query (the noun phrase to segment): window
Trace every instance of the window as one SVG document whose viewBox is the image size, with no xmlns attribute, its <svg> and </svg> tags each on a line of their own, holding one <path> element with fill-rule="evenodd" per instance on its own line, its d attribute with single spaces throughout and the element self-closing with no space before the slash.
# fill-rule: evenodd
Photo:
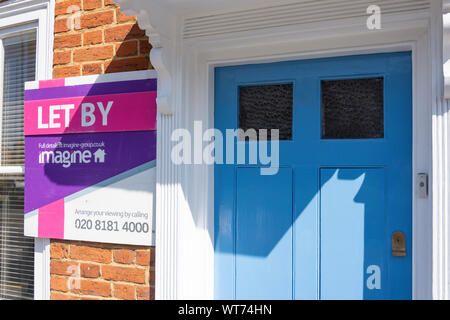
<svg viewBox="0 0 450 320">
<path fill-rule="evenodd" d="M 279 129 L 279 140 L 292 140 L 293 103 L 293 83 L 289 84 L 283 84 L 248 86 L 240 87 L 239 96 L 239 128 L 244 130 L 255 129 L 258 134 L 260 129 L 267 129 L 267 139 L 271 140 L 271 129 Z"/>
<path fill-rule="evenodd" d="M 1 80 L 0 84 L 1 102 L 1 137 L 0 160 L 2 171 L 0 178 L 0 299 L 33 299 L 34 295 L 34 239 L 23 236 L 24 211 L 24 177 L 18 168 L 22 168 L 24 164 L 23 105 L 24 107 L 24 82 L 35 80 L 36 70 L 36 33 L 32 32 L 0 39 L 0 60 Z"/>
<path fill-rule="evenodd" d="M 371 139 L 384 137 L 384 97 L 383 78 L 370 78 L 366 79 L 355 79 L 323 81 L 321 85 L 322 95 L 322 139 Z"/>
<path fill-rule="evenodd" d="M 53 58 L 53 45 L 55 0 L 33 0 L 33 5 L 28 5 L 29 0 L 0 1 L 0 158 L 0 215 L 0 291 L 0 299 L 50 299 L 50 268 L 50 243 L 48 239 L 37 238 L 33 239 L 23 237 L 23 186 L 24 182 L 23 151 L 23 136 L 21 120 L 17 119 L 22 117 L 23 105 L 23 82 L 29 79 L 44 80 L 52 78 Z M 18 249 L 11 256 L 6 246 L 13 246 Z M 20 241 L 16 243 L 14 236 L 20 237 Z M 17 269 L 20 273 L 21 280 L 17 278 Z M 17 283 L 12 285 L 7 282 L 13 280 Z M 35 63 L 29 63 L 34 59 Z M 17 78 L 13 77 L 16 72 Z"/>
</svg>

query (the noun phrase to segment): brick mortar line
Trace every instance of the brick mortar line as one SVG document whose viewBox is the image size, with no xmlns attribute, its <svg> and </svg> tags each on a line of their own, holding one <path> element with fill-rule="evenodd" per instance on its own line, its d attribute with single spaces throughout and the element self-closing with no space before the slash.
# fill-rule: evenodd
<svg viewBox="0 0 450 320">
<path fill-rule="evenodd" d="M 52 258 L 50 259 L 54 261 L 69 262 L 89 264 L 92 264 L 100 266 L 104 265 L 109 266 L 124 266 L 122 267 L 129 266 L 135 266 L 139 268 L 140 269 L 153 268 L 155 267 L 145 266 L 133 263 L 131 264 L 124 264 L 117 262 L 113 261 L 109 262 L 105 262 L 91 261 L 75 259 L 67 258 Z"/>
<path fill-rule="evenodd" d="M 75 47 L 69 48 L 55 49 L 58 50 L 67 49 L 66 52 L 69 51 L 73 51 L 69 49 L 71 49 L 76 50 L 94 48 L 100 48 L 105 46 L 112 45 L 114 46 L 119 45 L 130 42 L 136 41 L 138 42 L 142 41 L 143 40 L 148 40 L 145 38 L 131 38 L 133 39 L 128 39 L 121 41 L 101 42 L 103 43 L 91 44 L 83 45 Z M 144 56 L 147 54 L 143 54 Z M 139 47 L 139 42 L 138 44 Z M 59 51 L 54 51 L 57 52 Z"/>
<path fill-rule="evenodd" d="M 118 60 L 123 60 L 129 58 L 134 58 L 138 57 L 149 58 L 149 55 L 140 53 L 138 53 L 138 54 L 130 56 L 125 56 L 121 57 L 117 56 L 113 56 L 112 58 L 109 58 L 97 60 L 90 60 L 75 62 L 73 61 L 72 63 L 76 64 L 93 62 L 100 61 L 110 60 L 113 61 Z M 68 50 L 66 51 L 55 51 L 55 53 L 62 53 L 73 52 L 69 50 Z"/>
<path fill-rule="evenodd" d="M 100 8 L 88 9 L 84 9 L 84 3 L 83 1 L 81 2 L 82 6 L 79 11 L 77 11 L 69 13 L 68 12 L 59 14 L 55 14 L 55 20 L 58 18 L 65 18 L 74 17 L 77 13 L 80 16 L 98 13 L 111 11 L 115 11 L 114 18 L 115 22 L 117 19 L 117 10 L 118 8 L 120 12 L 120 7 L 116 5 L 111 5 L 103 6 Z"/>
<path fill-rule="evenodd" d="M 80 276 L 80 280 L 88 280 L 88 281 L 104 283 L 113 284 L 132 285 L 141 288 L 151 288 L 156 286 L 145 283 L 141 283 L 129 282 L 121 280 L 115 280 L 99 278 L 85 278 Z M 52 274 L 52 276 L 68 279 L 73 276 Z M 58 291 L 60 290 L 53 289 L 52 290 Z"/>
<path fill-rule="evenodd" d="M 138 293 L 139 289 L 147 289 L 150 291 L 155 288 L 155 286 L 149 285 L 144 285 L 119 281 L 100 281 L 90 280 L 93 282 L 108 284 L 110 285 L 111 295 L 110 297 L 115 297 L 119 299 L 123 299 L 116 296 L 116 291 L 115 284 L 119 285 L 132 286 L 135 294 L 135 299 L 139 298 L 138 297 Z M 91 296 L 96 297 L 105 298 L 105 296 L 99 295 L 85 294 L 81 292 L 81 289 L 74 289 L 68 288 L 68 291 L 64 291 L 53 288 L 52 287 L 52 292 L 55 293 L 70 295 L 75 295 L 81 297 L 86 297 Z M 79 292 L 75 292 L 71 290 L 80 290 Z M 59 276 L 65 278 L 69 278 L 66 276 Z"/>
<path fill-rule="evenodd" d="M 69 294 L 57 292 L 60 294 L 64 296 L 75 296 L 80 299 L 77 300 L 113 300 L 111 301 L 120 300 L 128 300 L 126 299 L 125 299 L 114 297 L 93 296 L 89 295 L 78 295 L 71 293 Z M 87 299 L 82 299 L 85 298 Z"/>
<path fill-rule="evenodd" d="M 65 296 L 74 296 L 78 298 L 87 298 L 102 299 L 107 300 L 105 299 L 112 300 L 116 299 L 125 300 L 130 300 L 128 299 L 120 298 L 114 295 L 114 289 L 112 288 L 111 292 L 111 296 L 107 296 L 107 297 L 99 295 L 86 294 L 71 292 L 67 292 L 54 290 L 50 293 L 54 293 Z M 147 300 L 145 299 L 140 299 L 138 294 L 138 290 L 139 289 L 135 288 L 135 296 L 134 300 Z"/>
<path fill-rule="evenodd" d="M 96 282 L 113 285 L 116 284 L 122 285 L 133 286 L 137 289 L 139 288 L 142 289 L 150 289 L 155 288 L 155 286 L 149 285 L 145 285 L 132 283 L 115 281 L 116 282 L 110 281 L 96 281 L 92 280 L 92 282 Z M 54 292 L 60 292 L 67 293 L 74 292 L 70 290 L 82 290 L 80 289 L 74 289 L 68 288 L 68 291 L 63 291 L 56 289 L 50 289 Z"/>
<path fill-rule="evenodd" d="M 109 280 L 111 281 L 106 281 L 100 280 L 102 281 L 98 281 L 91 279 L 86 279 L 94 282 L 96 282 L 108 284 L 112 285 L 117 284 L 122 285 L 133 286 L 137 288 L 145 289 L 147 288 L 151 289 L 156 287 L 154 285 L 150 285 L 142 284 L 132 283 L 121 281 L 117 281 Z M 68 291 L 63 291 L 56 289 L 51 289 L 52 291 L 57 292 L 70 293 L 72 289 L 68 287 Z M 70 278 L 67 276 L 61 276 L 59 277 Z M 74 290 L 78 290 L 80 289 L 76 289 Z M 85 279 L 84 279 L 82 280 L 87 280 Z"/>
<path fill-rule="evenodd" d="M 74 293 L 69 292 L 65 292 L 55 291 L 57 294 L 69 297 L 72 296 L 74 296 L 81 299 L 78 300 L 84 300 L 80 298 L 86 298 L 106 300 L 115 300 L 114 297 L 110 296 L 110 297 L 99 296 L 87 295 L 82 295 Z M 72 300 L 71 298 L 70 300 Z M 117 301 L 117 298 L 116 299 Z"/>
<path fill-rule="evenodd" d="M 121 280 L 117 280 L 100 278 L 89 278 L 81 277 L 80 275 L 79 279 L 80 281 L 82 280 L 86 280 L 94 282 L 106 283 L 111 284 L 118 283 L 116 284 L 132 285 L 137 286 L 141 288 L 152 288 L 156 287 L 153 284 L 152 286 L 148 280 L 144 283 L 129 282 Z M 73 276 L 62 275 L 56 274 L 51 274 L 51 276 L 63 277 L 68 279 Z M 57 291 L 59 291 L 55 289 L 51 290 Z"/>
<path fill-rule="evenodd" d="M 54 66 L 77 66 L 81 65 L 82 66 L 86 64 L 99 63 L 111 62 L 116 61 L 123 61 L 128 59 L 141 58 L 146 58 L 147 56 L 139 55 L 141 56 L 133 56 L 119 57 L 112 59 L 110 58 L 102 60 L 103 59 L 97 60 L 92 60 L 79 62 L 75 62 L 60 64 L 54 64 Z"/>
<path fill-rule="evenodd" d="M 67 257 L 49 257 L 52 259 L 71 259 L 73 258 Z M 108 263 L 106 262 L 98 262 L 94 261 L 92 262 L 101 263 Z M 72 260 L 82 261 L 84 260 L 74 259 Z M 121 249 L 112 249 L 115 250 L 123 250 Z M 104 250 L 109 250 L 107 249 L 101 248 Z M 130 250 L 128 249 L 122 249 L 125 250 Z M 144 249 L 144 250 L 141 251 L 148 251 Z M 69 252 L 68 252 L 69 254 L 71 253 Z M 132 251 L 131 249 L 130 251 Z"/>
<path fill-rule="evenodd" d="M 102 279 L 106 281 L 117 281 L 119 280 L 105 279 L 103 273 L 102 266 L 119 267 L 145 271 L 144 272 L 144 283 L 138 283 L 130 281 L 126 281 L 122 280 L 120 281 L 131 283 L 139 284 L 143 285 L 146 284 L 150 284 L 150 276 L 151 272 L 155 272 L 155 267 L 144 266 L 133 264 L 132 265 L 128 264 L 124 265 L 125 264 L 111 263 L 107 264 L 107 263 L 81 262 L 72 260 L 52 260 L 54 261 L 58 261 L 70 263 L 73 262 L 73 266 L 81 263 L 94 265 L 99 267 L 99 276 L 94 278 L 85 277 L 81 275 L 81 265 L 77 266 L 80 271 L 80 279 Z M 61 274 L 55 273 L 50 273 L 50 275 L 61 276 L 69 277 L 74 275 Z"/>
<path fill-rule="evenodd" d="M 75 53 L 74 51 L 76 50 L 88 48 L 100 48 L 106 44 L 95 44 L 97 45 L 92 45 L 81 47 L 67 48 L 57 49 L 53 52 L 58 53 L 64 53 L 68 52 Z M 143 53 L 140 52 L 140 46 L 139 44 L 137 48 L 138 52 L 137 55 L 121 57 L 116 56 L 117 52 L 116 48 L 114 48 L 116 52 L 115 53 L 113 57 L 114 58 L 109 58 L 105 60 L 112 59 L 121 59 L 133 57 L 149 57 L 149 54 Z M 81 63 L 93 61 L 98 61 L 96 60 L 90 60 L 88 61 L 83 61 L 79 63 Z M 110 44 L 114 46 L 117 43 L 107 43 L 106 45 Z M 136 41 L 143 40 L 145 39 L 135 39 Z M 130 42 L 134 40 L 128 40 L 125 42 Z"/>
<path fill-rule="evenodd" d="M 129 25 L 138 25 L 137 21 L 129 21 L 125 22 L 114 22 L 110 24 L 102 25 L 88 28 L 72 29 L 68 31 L 59 32 L 55 33 L 55 36 L 64 35 L 72 35 L 79 34 L 83 35 L 84 33 L 103 30 L 109 29 L 112 27 L 124 26 Z"/>
<path fill-rule="evenodd" d="M 112 59 L 104 60 L 99 60 L 84 62 L 76 63 L 76 62 L 64 64 L 54 64 L 54 69 L 59 69 L 67 67 L 83 67 L 84 65 L 93 64 L 99 64 L 110 63 L 114 61 L 123 61 L 128 59 L 143 58 L 146 56 L 133 56 L 131 57 L 125 57 L 121 59 L 117 59 L 111 60 Z M 153 70 L 153 65 L 152 67 L 151 62 L 149 62 L 149 64 L 146 70 Z M 104 70 L 107 71 L 107 69 Z"/>
<path fill-rule="evenodd" d="M 57 260 L 69 262 L 69 261 L 80 262 L 89 262 L 94 264 L 103 265 L 108 264 L 115 263 L 119 265 L 136 265 L 144 267 L 154 268 L 154 267 L 143 265 L 138 264 L 135 262 L 132 264 L 127 264 L 119 263 L 114 261 L 113 252 L 114 251 L 111 252 L 112 258 L 111 262 L 107 263 L 108 262 L 99 262 L 86 260 L 82 260 L 71 258 L 70 257 L 71 252 L 70 251 L 70 247 L 69 247 L 67 252 L 69 256 L 67 257 L 50 257 L 52 261 L 53 260 Z M 134 251 L 131 249 L 107 249 L 103 248 L 101 249 L 110 250 L 129 250 Z M 152 252 L 152 249 L 135 249 L 137 250 L 148 251 Z M 136 257 L 135 255 L 134 261 L 136 261 Z M 135 254 L 138 252 L 134 252 Z"/>
<path fill-rule="evenodd" d="M 155 246 L 141 246 L 122 244 L 107 243 L 91 242 L 82 241 L 74 240 L 75 241 L 67 240 L 53 240 L 52 239 L 51 244 L 64 244 L 68 246 L 69 248 L 72 246 L 84 247 L 95 248 L 100 248 L 109 247 L 106 249 L 119 250 L 124 249 L 137 250 L 141 250 L 154 249 L 157 247 Z"/>
<path fill-rule="evenodd" d="M 151 248 L 156 246 L 141 245 L 121 244 L 112 243 L 98 242 L 92 241 L 72 240 L 68 240 L 52 239 L 51 242 L 52 243 L 71 245 L 84 246 L 102 246 L 106 245 L 112 247 L 123 248 L 121 247 L 138 248 Z"/>
</svg>

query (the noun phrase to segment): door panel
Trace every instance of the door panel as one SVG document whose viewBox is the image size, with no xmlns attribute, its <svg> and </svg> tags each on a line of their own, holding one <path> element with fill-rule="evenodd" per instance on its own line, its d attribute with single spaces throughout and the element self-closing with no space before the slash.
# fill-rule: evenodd
<svg viewBox="0 0 450 320">
<path fill-rule="evenodd" d="M 236 244 L 236 299 L 292 299 L 292 231 L 291 227 L 293 222 L 292 205 L 292 168 L 281 168 L 278 174 L 274 176 L 260 176 L 260 168 L 237 168 Z M 278 243 L 274 248 L 273 243 Z M 262 280 L 265 285 L 260 285 Z"/>
<path fill-rule="evenodd" d="M 292 228 L 294 235 L 294 277 L 295 299 L 304 300 L 315 300 L 319 298 L 319 258 L 318 253 L 320 249 L 319 235 L 320 217 L 319 215 L 320 201 L 318 190 L 320 190 L 319 181 L 319 173 L 315 166 L 295 166 L 294 171 L 294 223 Z"/>
<path fill-rule="evenodd" d="M 385 203 L 384 199 L 385 181 L 383 168 L 371 169 L 356 169 L 341 168 L 337 169 L 321 169 L 320 215 L 321 223 L 321 299 L 382 299 L 388 272 L 385 262 L 385 253 L 389 251 L 386 241 L 389 237 L 385 228 Z"/>
<path fill-rule="evenodd" d="M 215 165 L 215 294 L 217 299 L 282 299 L 410 299 L 411 295 L 412 155 L 412 72 L 410 52 L 354 56 L 215 68 L 215 126 L 225 137 L 227 129 L 280 126 L 284 133 L 279 142 L 280 171 L 274 176 L 260 176 L 258 168 L 263 163 Z M 406 257 L 392 256 L 391 240 L 392 233 L 402 231 L 406 238 Z M 234 147 L 246 145 L 246 156 L 255 142 L 234 141 Z"/>
</svg>

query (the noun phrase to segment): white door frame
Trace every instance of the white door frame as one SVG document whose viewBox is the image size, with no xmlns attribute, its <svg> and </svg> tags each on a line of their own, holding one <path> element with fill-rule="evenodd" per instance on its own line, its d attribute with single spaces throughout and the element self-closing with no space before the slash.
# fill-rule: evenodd
<svg viewBox="0 0 450 320">
<path fill-rule="evenodd" d="M 173 118 L 165 123 L 158 120 L 159 126 L 173 120 L 180 127 L 193 131 L 193 120 L 201 120 L 206 128 L 214 128 L 214 84 L 213 71 L 216 66 L 266 62 L 371 53 L 411 50 L 413 57 L 413 181 L 413 187 L 418 173 L 432 173 L 431 119 L 432 113 L 430 96 L 431 88 L 431 67 L 429 56 L 429 20 L 423 16 L 411 17 L 399 31 L 394 21 L 384 21 L 384 29 L 383 36 L 379 33 L 357 32 L 344 37 L 340 36 L 342 30 L 328 30 L 299 35 L 285 35 L 286 42 L 271 46 L 270 42 L 279 39 L 280 34 L 265 34 L 265 38 L 252 41 L 237 39 L 221 47 L 206 41 L 202 43 L 186 41 L 183 46 L 181 58 L 181 77 L 176 76 L 178 83 L 173 110 Z M 165 223 L 177 221 L 177 234 L 160 234 L 157 250 L 164 250 L 155 262 L 163 265 L 157 270 L 166 274 L 172 272 L 177 275 L 175 284 L 176 292 L 161 292 L 168 289 L 157 285 L 158 298 L 164 298 L 170 296 L 174 298 L 213 298 L 214 278 L 214 173 L 213 166 L 195 165 L 191 166 L 173 167 L 180 175 L 167 176 L 163 178 L 176 179 L 175 188 L 179 188 L 177 192 L 172 194 L 179 198 L 178 204 L 183 205 L 173 217 L 167 217 Z M 413 298 L 418 299 L 432 299 L 432 197 L 425 199 L 419 199 L 413 190 Z M 171 145 L 169 133 L 166 126 L 158 143 Z M 170 265 L 158 260 L 163 255 L 174 256 L 174 263 Z M 161 237 L 165 238 L 167 242 L 176 243 L 177 247 L 161 247 Z M 161 214 L 156 219 L 161 224 Z M 160 190 L 168 190 L 164 185 Z"/>
<path fill-rule="evenodd" d="M 211 88 L 215 88 L 212 76 L 214 68 L 218 66 L 228 66 L 246 63 L 264 63 L 283 60 L 291 60 L 312 59 L 322 57 L 335 57 L 359 54 L 371 54 L 402 51 L 412 51 L 413 65 L 413 151 L 412 190 L 413 210 L 412 214 L 413 228 L 413 246 L 412 258 L 413 278 L 413 299 L 431 299 L 432 295 L 431 279 L 432 267 L 431 263 L 432 259 L 431 253 L 432 243 L 431 228 L 425 228 L 424 226 L 430 227 L 432 223 L 431 216 L 431 194 L 427 200 L 419 199 L 415 192 L 416 178 L 419 173 L 431 174 L 431 160 L 429 156 L 432 152 L 431 144 L 425 144 L 425 140 L 431 141 L 431 108 L 427 109 L 430 105 L 424 102 L 427 95 L 427 82 L 420 76 L 429 71 L 420 64 L 426 54 L 424 49 L 428 37 L 423 36 L 414 41 L 409 41 L 392 45 L 385 45 L 347 48 L 343 50 L 327 50 L 310 53 L 300 54 L 287 57 L 268 57 L 261 59 L 242 61 L 211 61 L 207 63 L 211 75 L 209 89 L 210 98 L 214 96 Z M 212 188 L 207 197 L 214 200 L 214 192 Z M 213 103 L 208 111 L 213 118 Z M 209 182 L 213 185 L 215 177 L 211 176 Z M 214 216 L 208 217 L 214 222 Z M 210 209 L 213 214 L 215 209 Z M 213 201 L 211 207 L 214 208 Z"/>
<path fill-rule="evenodd" d="M 44 80 L 52 78 L 53 63 L 53 41 L 54 19 L 54 12 L 55 0 L 13 0 L 0 4 L 0 43 L 2 38 L 34 30 L 36 30 L 37 47 L 36 68 L 36 80 Z M 37 300 L 45 300 L 50 298 L 50 243 L 49 239 L 44 239 L 36 238 L 34 249 L 34 298 Z M 0 173 L 24 173 L 24 167 L 0 167 Z"/>
</svg>

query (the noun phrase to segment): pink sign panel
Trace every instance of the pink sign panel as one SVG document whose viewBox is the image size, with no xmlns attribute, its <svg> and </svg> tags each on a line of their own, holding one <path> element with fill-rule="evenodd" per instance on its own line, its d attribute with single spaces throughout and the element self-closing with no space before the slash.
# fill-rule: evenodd
<svg viewBox="0 0 450 320">
<path fill-rule="evenodd" d="M 147 92 L 125 93 L 96 96 L 63 98 L 43 100 L 34 100 L 25 102 L 25 121 L 24 125 L 25 135 L 47 135 L 80 133 L 135 131 L 156 130 L 156 91 Z"/>
</svg>

